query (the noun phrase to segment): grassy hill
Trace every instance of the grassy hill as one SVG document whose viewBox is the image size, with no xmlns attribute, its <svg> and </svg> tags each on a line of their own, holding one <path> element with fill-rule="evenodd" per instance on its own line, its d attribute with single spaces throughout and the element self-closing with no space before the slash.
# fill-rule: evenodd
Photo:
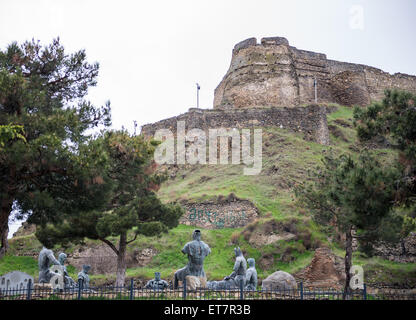
<svg viewBox="0 0 416 320">
<path fill-rule="evenodd" d="M 250 200 L 260 211 L 259 219 L 244 228 L 212 230 L 203 230 L 203 240 L 211 246 L 212 253 L 205 261 L 205 270 L 209 280 L 220 279 L 231 272 L 234 262 L 234 246 L 239 245 L 247 257 L 255 257 L 259 278 L 263 279 L 276 270 L 282 270 L 292 273 L 296 273 L 309 264 L 317 247 L 327 244 L 338 256 L 344 256 L 344 251 L 334 239 L 333 235 L 324 233 L 322 229 L 312 221 L 308 212 L 297 204 L 292 191 L 294 183 L 307 179 L 307 171 L 313 169 L 318 165 L 323 154 L 331 149 L 336 153 L 349 153 L 356 156 L 359 145 L 352 124 L 352 108 L 339 106 L 336 111 L 328 115 L 328 123 L 330 131 L 331 147 L 304 140 L 302 133 L 295 133 L 275 127 L 263 128 L 263 166 L 260 175 L 250 176 L 243 176 L 243 165 L 193 166 L 178 167 L 175 176 L 163 184 L 158 192 L 163 202 L 188 201 L 200 201 L 233 194 L 239 198 Z M 185 243 L 191 239 L 193 227 L 181 225 L 160 237 L 141 237 L 129 246 L 129 252 L 146 248 L 152 248 L 158 252 L 146 267 L 128 268 L 127 277 L 151 279 L 155 271 L 161 272 L 163 278 L 171 278 L 176 270 L 186 265 L 187 259 L 180 251 Z M 353 263 L 363 265 L 366 273 L 365 279 L 368 284 L 377 282 L 409 285 L 416 284 L 416 264 L 395 263 L 378 258 L 365 258 L 355 251 Z M 37 262 L 33 257 L 21 256 L 34 254 L 40 250 L 41 246 L 32 233 L 28 235 L 14 238 L 10 241 L 11 250 L 8 255 L 0 261 L 0 274 L 18 269 L 37 276 Z M 286 230 L 295 236 L 290 239 L 279 240 L 266 244 L 253 242 L 254 235 L 271 234 L 278 234 Z M 388 163 L 394 159 L 396 153 L 388 148 L 372 150 Z M 114 274 L 94 274 L 91 281 L 97 284 L 114 280 Z M 65 252 L 70 253 L 76 250 L 77 246 L 65 248 Z M 100 243 L 86 239 L 86 246 Z M 69 266 L 69 271 L 74 277 L 77 271 Z M 61 248 L 55 247 L 55 252 Z"/>
</svg>

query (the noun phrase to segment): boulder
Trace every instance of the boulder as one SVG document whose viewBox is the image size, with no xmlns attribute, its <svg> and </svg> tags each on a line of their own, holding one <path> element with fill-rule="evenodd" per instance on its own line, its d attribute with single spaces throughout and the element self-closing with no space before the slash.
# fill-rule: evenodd
<svg viewBox="0 0 416 320">
<path fill-rule="evenodd" d="M 186 284 L 187 290 L 195 290 L 202 287 L 203 288 L 205 288 L 207 284 L 207 280 L 206 277 L 202 277 L 192 276 L 188 275 L 187 277 L 186 275 Z"/>
<path fill-rule="evenodd" d="M 272 274 L 262 281 L 262 290 L 292 290 L 297 289 L 297 284 L 295 278 L 290 274 L 286 272 L 282 271 L 277 271 Z"/>
</svg>

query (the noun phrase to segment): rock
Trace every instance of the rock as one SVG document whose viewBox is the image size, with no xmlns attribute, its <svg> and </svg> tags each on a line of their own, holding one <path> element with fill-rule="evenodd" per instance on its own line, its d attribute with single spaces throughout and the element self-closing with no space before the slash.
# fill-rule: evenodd
<svg viewBox="0 0 416 320">
<path fill-rule="evenodd" d="M 381 241 L 373 243 L 373 247 L 375 255 L 393 261 L 403 263 L 416 263 L 416 232 L 412 232 L 399 243 L 391 244 Z"/>
<path fill-rule="evenodd" d="M 203 288 L 205 288 L 207 285 L 207 281 L 206 277 L 187 276 L 186 277 L 187 290 L 195 290 L 202 287 Z"/>
<path fill-rule="evenodd" d="M 292 290 L 297 289 L 297 284 L 295 278 L 290 274 L 286 272 L 282 271 L 277 271 L 272 274 L 262 281 L 262 290 Z"/>
</svg>

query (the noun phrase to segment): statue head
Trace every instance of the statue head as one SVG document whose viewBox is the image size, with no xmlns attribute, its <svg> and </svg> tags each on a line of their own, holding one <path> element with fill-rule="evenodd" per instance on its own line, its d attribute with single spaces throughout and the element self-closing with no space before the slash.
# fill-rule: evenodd
<svg viewBox="0 0 416 320">
<path fill-rule="evenodd" d="M 67 258 L 67 255 L 65 253 L 61 252 L 58 257 L 58 261 L 59 261 L 61 265 L 65 265 L 64 264 Z"/>
<path fill-rule="evenodd" d="M 195 231 L 194 229 L 193 236 L 193 240 L 195 240 L 200 241 L 201 239 L 201 231 L 197 229 Z"/>
<path fill-rule="evenodd" d="M 156 281 L 160 281 L 161 277 L 161 273 L 159 272 L 155 272 L 155 279 Z"/>
<path fill-rule="evenodd" d="M 247 262 L 250 268 L 251 267 L 255 267 L 255 259 L 253 258 L 249 258 L 247 261 Z"/>
<path fill-rule="evenodd" d="M 87 274 L 88 274 L 88 273 L 91 268 L 91 266 L 89 265 L 83 265 L 82 268 L 83 272 Z"/>
<path fill-rule="evenodd" d="M 234 249 L 236 257 L 241 256 L 242 256 L 242 252 L 240 248 L 241 247 L 238 247 L 234 248 Z"/>
</svg>

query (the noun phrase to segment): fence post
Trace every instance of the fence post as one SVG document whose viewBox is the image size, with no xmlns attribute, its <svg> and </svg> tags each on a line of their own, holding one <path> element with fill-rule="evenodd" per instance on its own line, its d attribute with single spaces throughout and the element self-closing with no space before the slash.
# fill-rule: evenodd
<svg viewBox="0 0 416 320">
<path fill-rule="evenodd" d="M 245 280 L 241 279 L 240 282 L 240 300 L 244 300 L 244 285 L 243 281 Z"/>
<path fill-rule="evenodd" d="M 28 280 L 27 289 L 27 300 L 30 300 L 31 299 L 31 295 L 32 283 L 31 279 Z"/>
<path fill-rule="evenodd" d="M 186 276 L 183 281 L 183 299 L 186 299 L 187 292 L 186 291 L 187 289 Z"/>
<path fill-rule="evenodd" d="M 134 289 L 133 285 L 134 287 L 134 282 L 133 277 L 130 282 L 130 300 L 133 300 L 134 294 Z"/>
<path fill-rule="evenodd" d="M 367 290 L 365 282 L 363 285 L 363 299 L 366 300 L 367 300 Z"/>
<path fill-rule="evenodd" d="M 78 279 L 78 300 L 81 300 L 82 292 L 83 283 L 83 279 L 79 278 L 81 279 Z"/>
<path fill-rule="evenodd" d="M 300 284 L 300 299 L 303 300 L 303 281 L 301 281 Z"/>
</svg>

